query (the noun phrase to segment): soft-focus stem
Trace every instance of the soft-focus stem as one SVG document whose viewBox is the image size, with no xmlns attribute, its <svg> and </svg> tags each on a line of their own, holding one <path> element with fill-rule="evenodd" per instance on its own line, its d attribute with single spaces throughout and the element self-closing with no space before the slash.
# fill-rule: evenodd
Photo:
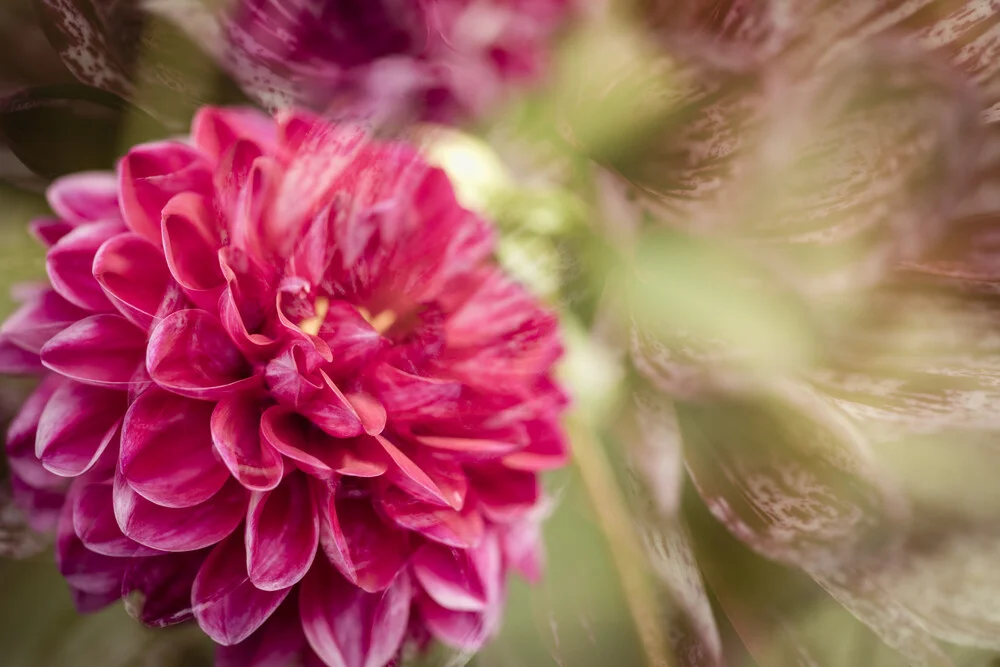
<svg viewBox="0 0 1000 667">
<path fill-rule="evenodd" d="M 611 464 L 591 428 L 576 418 L 570 425 L 575 463 L 592 504 L 600 527 L 607 540 L 620 581 L 625 599 L 641 642 L 649 667 L 674 667 L 666 650 L 667 643 L 661 628 L 661 614 L 646 574 L 646 565 L 641 548 L 636 537 L 625 501 L 611 471 Z"/>
</svg>

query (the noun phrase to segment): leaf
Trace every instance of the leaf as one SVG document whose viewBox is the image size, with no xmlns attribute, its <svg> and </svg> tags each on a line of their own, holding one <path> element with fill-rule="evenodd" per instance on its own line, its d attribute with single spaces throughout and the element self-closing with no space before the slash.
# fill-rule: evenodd
<svg viewBox="0 0 1000 667">
<path fill-rule="evenodd" d="M 149 115 L 116 96 L 98 89 L 76 84 L 31 87 L 0 100 L 0 133 L 15 155 L 32 171 L 46 177 L 55 177 L 80 171 L 112 169 L 126 144 L 122 137 L 127 120 L 129 144 L 166 136 L 167 130 Z"/>
</svg>

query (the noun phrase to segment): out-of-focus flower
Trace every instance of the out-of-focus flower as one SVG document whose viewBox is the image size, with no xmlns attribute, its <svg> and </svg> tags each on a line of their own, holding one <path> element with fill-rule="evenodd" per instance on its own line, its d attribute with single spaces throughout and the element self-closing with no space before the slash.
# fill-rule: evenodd
<svg viewBox="0 0 1000 667">
<path fill-rule="evenodd" d="M 552 36 L 568 15 L 572 0 L 377 0 L 361 3 L 348 0 L 238 0 L 213 13 L 192 1 L 154 0 L 148 8 L 176 21 L 214 53 L 251 96 L 269 106 L 304 105 L 323 110 L 336 101 L 348 99 L 372 113 L 386 113 L 386 106 L 411 116 L 440 121 L 484 113 L 501 100 L 506 87 L 538 78 L 545 66 Z"/>
<path fill-rule="evenodd" d="M 448 178 L 405 144 L 374 142 L 357 126 L 331 125 L 303 112 L 284 111 L 274 119 L 254 111 L 205 108 L 195 118 L 190 140 L 141 144 L 123 157 L 117 173 L 82 173 L 55 181 L 48 194 L 55 217 L 34 222 L 33 231 L 46 245 L 50 285 L 23 289 L 24 305 L 0 329 L 4 371 L 42 374 L 42 381 L 11 426 L 7 444 L 17 498 L 38 529 L 58 528 L 57 560 L 81 610 L 96 609 L 122 597 L 137 618 L 155 627 L 193 618 L 220 645 L 219 665 L 275 664 L 299 656 L 329 665 L 384 666 L 411 640 L 421 645 L 433 638 L 462 650 L 476 650 L 499 624 L 508 570 L 535 579 L 542 566 L 538 530 L 543 504 L 538 472 L 564 465 L 568 448 L 558 420 L 567 400 L 552 379 L 552 365 L 562 352 L 556 318 L 494 264 L 494 232 L 486 222 L 458 204 Z"/>
<path fill-rule="evenodd" d="M 655 128 L 616 153 L 591 153 L 610 168 L 615 197 L 635 215 L 632 351 L 635 365 L 654 390 L 639 402 L 644 422 L 664 455 L 683 458 L 687 473 L 711 514 L 757 554 L 804 571 L 913 665 L 950 665 L 936 639 L 999 650 L 997 618 L 987 600 L 1000 586 L 980 565 L 995 553 L 997 504 L 976 506 L 972 489 L 935 490 L 906 474 L 917 453 L 939 463 L 966 459 L 995 464 L 998 404 L 996 279 L 998 64 L 1000 7 L 969 1 L 883 2 L 646 2 L 662 7 L 657 36 L 670 57 L 668 86 L 651 74 L 651 85 L 674 96 Z M 681 600 L 691 601 L 692 554 L 673 540 L 667 568 Z M 721 664 L 720 644 L 710 615 L 693 618 L 701 650 L 690 664 Z M 655 494 L 666 515 L 675 509 L 678 486 Z M 739 633 L 754 636 L 756 619 L 729 614 Z M 654 466 L 645 459 L 640 471 L 675 470 L 678 462 Z M 796 659 L 822 665 L 804 644 Z"/>
</svg>

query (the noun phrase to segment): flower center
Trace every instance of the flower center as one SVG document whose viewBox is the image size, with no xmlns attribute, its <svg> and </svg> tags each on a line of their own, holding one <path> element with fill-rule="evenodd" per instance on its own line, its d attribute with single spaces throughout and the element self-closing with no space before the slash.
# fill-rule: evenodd
<svg viewBox="0 0 1000 667">
<path fill-rule="evenodd" d="M 329 308 L 329 299 L 325 297 L 317 297 L 314 303 L 315 316 L 302 320 L 298 325 L 301 330 L 310 335 L 317 335 L 328 312 Z"/>
<path fill-rule="evenodd" d="M 358 307 L 358 311 L 371 326 L 381 335 L 385 334 L 392 326 L 396 322 L 398 315 L 395 311 L 387 309 L 381 311 L 374 315 L 363 307 Z"/>
</svg>

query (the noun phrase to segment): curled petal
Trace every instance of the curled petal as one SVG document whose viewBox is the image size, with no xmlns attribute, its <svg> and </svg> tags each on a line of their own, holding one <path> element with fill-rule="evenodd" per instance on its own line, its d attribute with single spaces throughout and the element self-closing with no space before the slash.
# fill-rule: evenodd
<svg viewBox="0 0 1000 667">
<path fill-rule="evenodd" d="M 107 312 L 113 310 L 112 306 L 93 273 L 94 259 L 100 247 L 110 239 L 125 231 L 120 222 L 102 222 L 89 224 L 78 227 L 58 241 L 49 251 L 46 258 L 46 269 L 53 288 L 68 301 L 81 308 L 96 312 Z"/>
<path fill-rule="evenodd" d="M 450 506 L 454 509 L 459 509 L 463 506 L 468 488 L 468 482 L 460 466 L 454 463 L 433 458 L 414 448 L 406 453 L 383 436 L 375 436 L 395 465 L 390 470 L 390 477 L 399 487 L 423 502 Z"/>
<path fill-rule="evenodd" d="M 469 502 L 460 510 L 429 504 L 415 499 L 408 494 L 398 489 L 390 487 L 383 492 L 380 499 L 382 509 L 387 517 L 402 528 L 418 532 L 429 539 L 448 546 L 462 549 L 474 547 L 480 543 L 484 532 L 484 523 L 482 514 Z"/>
<path fill-rule="evenodd" d="M 141 370 L 146 338 L 140 329 L 123 317 L 116 315 L 93 315 L 68 327 L 47 342 L 41 352 L 42 361 L 48 368 L 84 384 L 124 389 L 135 382 L 137 373 Z"/>
<path fill-rule="evenodd" d="M 247 519 L 245 540 L 247 561 L 246 565 L 250 579 L 257 588 L 268 591 L 280 590 L 294 585 L 305 576 L 315 557 L 319 541 L 319 517 L 306 476 L 296 473 L 287 478 L 273 491 L 252 493 Z"/>
<path fill-rule="evenodd" d="M 277 125 L 271 117 L 255 109 L 245 108 L 223 108 L 207 106 L 199 110 L 192 121 L 191 135 L 195 145 L 202 151 L 216 159 L 220 159 L 228 153 L 238 141 L 248 139 L 261 142 L 261 148 L 272 149 L 277 139 Z"/>
<path fill-rule="evenodd" d="M 210 292 L 221 289 L 225 282 L 218 256 L 218 249 L 221 244 L 219 236 L 218 224 L 214 221 L 207 201 L 195 193 L 182 193 L 171 199 L 164 208 L 162 226 L 164 254 L 172 276 L 183 287 L 192 292 Z"/>
<path fill-rule="evenodd" d="M 119 220 L 121 215 L 117 196 L 117 184 L 114 174 L 109 172 L 81 172 L 55 179 L 46 192 L 46 197 L 51 208 L 62 219 L 74 225 L 78 225 L 93 222 Z"/>
<path fill-rule="evenodd" d="M 146 354 L 146 363 L 150 376 L 158 385 L 175 393 L 197 399 L 219 399 L 233 392 L 254 387 L 259 380 L 250 375 L 250 368 L 240 351 L 231 341 L 217 319 L 203 310 L 181 310 L 163 319 L 151 333 Z"/>
<path fill-rule="evenodd" d="M 212 445 L 210 422 L 213 406 L 208 403 L 182 397 L 153 387 L 139 395 L 128 409 L 122 429 L 121 452 L 119 463 L 122 475 L 131 488 L 147 500 L 164 507 L 177 508 L 193 507 L 207 501 L 220 490 L 229 478 L 228 470 L 216 457 Z"/>
<path fill-rule="evenodd" d="M 335 474 L 362 477 L 376 477 L 385 473 L 389 465 L 389 461 L 382 447 L 370 438 L 336 439 L 321 431 L 303 417 L 280 406 L 275 406 L 265 411 L 261 423 L 261 435 L 264 440 L 306 472 L 322 479 L 329 479 Z"/>
<path fill-rule="evenodd" d="M 245 517 L 249 494 L 234 480 L 230 480 L 218 493 L 203 504 L 185 508 L 169 508 L 156 505 L 138 495 L 128 484 L 120 472 L 115 476 L 114 489 L 114 509 L 116 518 L 123 533 L 140 544 L 164 551 L 195 551 L 213 545 L 232 533 Z"/>
<path fill-rule="evenodd" d="M 394 419 L 404 420 L 447 413 L 454 409 L 456 401 L 461 391 L 461 385 L 453 381 L 422 377 L 408 373 L 384 363 L 377 366 L 371 378 L 375 395 Z"/>
<path fill-rule="evenodd" d="M 125 233 L 111 238 L 100 247 L 94 259 L 93 274 L 107 296 L 122 315 L 145 331 L 150 327 L 165 297 L 170 276 L 159 248 L 137 234 Z"/>
<path fill-rule="evenodd" d="M 257 589 L 248 578 L 246 570 L 246 558 L 243 542 L 239 534 L 234 534 L 214 548 L 199 570 L 192 588 L 192 597 L 195 618 L 202 629 L 215 641 L 226 646 L 240 643 L 256 631 L 271 616 L 291 590 L 265 591 Z"/>
<path fill-rule="evenodd" d="M 259 400 L 252 394 L 240 394 L 225 397 L 215 406 L 211 419 L 211 434 L 215 450 L 234 477 L 246 488 L 253 491 L 270 491 L 278 485 L 284 475 L 284 464 L 280 453 L 260 434 L 263 409 Z"/>
<path fill-rule="evenodd" d="M 107 448 L 116 440 L 120 423 L 126 407 L 126 393 L 72 382 L 67 382 L 56 389 L 46 405 L 39 419 L 35 448 L 35 454 L 47 470 L 61 476 L 72 477 L 80 475 L 95 466 Z"/>
<path fill-rule="evenodd" d="M 310 646 L 326 664 L 348 667 L 377 667 L 387 664 L 397 652 L 403 640 L 409 617 L 412 592 L 409 578 L 403 573 L 384 591 L 377 593 L 366 593 L 346 580 L 321 558 L 310 572 L 300 590 L 299 605 L 303 629 Z"/>
<path fill-rule="evenodd" d="M 414 555 L 412 565 L 415 578 L 427 594 L 438 604 L 447 609 L 458 611 L 483 611 L 487 605 L 485 585 L 468 552 L 450 548 L 437 544 L 427 544 Z"/>
</svg>

